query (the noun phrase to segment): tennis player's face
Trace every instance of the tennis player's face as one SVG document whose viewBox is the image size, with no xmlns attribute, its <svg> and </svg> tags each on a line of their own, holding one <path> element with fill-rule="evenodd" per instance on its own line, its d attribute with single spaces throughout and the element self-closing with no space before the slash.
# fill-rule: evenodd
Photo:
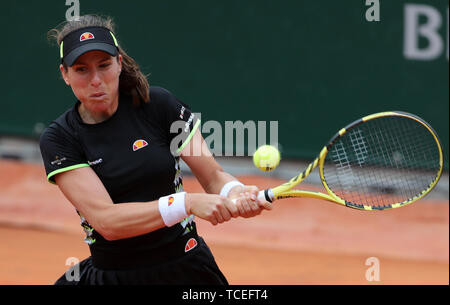
<svg viewBox="0 0 450 305">
<path fill-rule="evenodd" d="M 117 109 L 119 92 L 119 78 L 122 65 L 121 66 L 122 56 L 114 57 L 103 51 L 91 51 L 80 56 L 72 66 L 65 70 L 61 64 L 60 68 L 64 79 L 67 85 L 70 85 L 75 95 L 80 101 L 83 107 L 93 115 L 100 114 L 111 114 Z"/>
</svg>

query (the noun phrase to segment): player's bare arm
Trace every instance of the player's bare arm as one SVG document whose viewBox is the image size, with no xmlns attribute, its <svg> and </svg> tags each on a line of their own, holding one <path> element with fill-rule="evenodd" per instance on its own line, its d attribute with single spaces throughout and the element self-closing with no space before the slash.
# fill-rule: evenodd
<svg viewBox="0 0 450 305">
<path fill-rule="evenodd" d="M 103 237 L 108 240 L 115 240 L 133 237 L 152 232 L 165 226 L 158 207 L 158 200 L 147 202 L 130 202 L 123 204 L 114 204 L 105 188 L 98 177 L 92 169 L 87 167 L 61 173 L 55 176 L 55 181 L 65 196 L 72 204 Z M 208 221 L 214 225 L 225 222 L 238 215 L 237 207 L 229 199 L 210 194 L 187 194 L 185 203 L 187 214 L 193 214 Z"/>
<path fill-rule="evenodd" d="M 205 191 L 206 193 L 215 194 L 219 194 L 226 183 L 237 180 L 234 176 L 224 171 L 218 162 L 214 159 L 199 130 L 196 130 L 191 142 L 181 151 L 181 157 L 190 168 Z M 230 189 L 227 197 L 235 200 L 235 205 L 225 205 L 232 217 L 242 216 L 247 218 L 259 215 L 265 209 L 271 209 L 271 204 L 265 201 L 256 200 L 259 189 L 255 186 L 236 185 Z M 195 200 L 189 200 L 189 203 L 197 204 Z M 193 153 L 201 151 L 201 154 Z"/>
</svg>

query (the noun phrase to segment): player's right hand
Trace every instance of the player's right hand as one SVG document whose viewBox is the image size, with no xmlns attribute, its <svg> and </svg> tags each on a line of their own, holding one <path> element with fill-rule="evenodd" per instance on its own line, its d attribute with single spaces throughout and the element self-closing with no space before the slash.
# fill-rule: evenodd
<svg viewBox="0 0 450 305">
<path fill-rule="evenodd" d="M 239 216 L 239 211 L 235 204 L 228 198 L 223 197 L 219 195 L 214 194 L 194 193 L 186 193 L 185 202 L 186 211 L 188 215 L 192 214 L 208 221 L 214 225 L 230 220 L 232 217 L 235 218 Z"/>
</svg>

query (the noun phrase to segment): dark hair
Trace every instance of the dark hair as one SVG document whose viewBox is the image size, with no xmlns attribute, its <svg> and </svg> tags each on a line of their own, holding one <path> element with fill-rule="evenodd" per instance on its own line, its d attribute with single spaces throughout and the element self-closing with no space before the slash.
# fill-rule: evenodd
<svg viewBox="0 0 450 305">
<path fill-rule="evenodd" d="M 128 55 L 118 44 L 119 55 L 122 55 L 122 70 L 119 79 L 119 91 L 124 94 L 132 96 L 133 104 L 137 105 L 142 101 L 146 103 L 150 101 L 149 92 L 149 83 L 146 76 L 141 72 L 139 66 L 133 58 Z M 55 40 L 58 46 L 60 45 L 66 35 L 81 28 L 95 26 L 100 26 L 106 28 L 115 34 L 114 28 L 115 26 L 111 17 L 102 17 L 95 15 L 83 15 L 85 16 L 80 16 L 78 20 L 64 22 L 55 28 L 47 32 L 48 39 Z M 63 63 L 64 69 L 68 67 Z"/>
</svg>

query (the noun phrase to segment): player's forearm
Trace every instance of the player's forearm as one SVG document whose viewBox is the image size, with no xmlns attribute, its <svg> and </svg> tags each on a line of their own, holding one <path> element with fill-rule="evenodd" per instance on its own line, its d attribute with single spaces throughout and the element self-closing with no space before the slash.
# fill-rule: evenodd
<svg viewBox="0 0 450 305">
<path fill-rule="evenodd" d="M 92 224 L 97 231 L 107 240 L 115 240 L 133 237 L 145 234 L 159 229 L 165 226 L 158 208 L 158 201 L 153 201 L 151 202 L 133 202 L 117 204 L 112 205 L 103 211 L 96 222 L 96 224 Z"/>
<path fill-rule="evenodd" d="M 211 175 L 211 177 L 210 182 L 204 190 L 208 193 L 215 194 L 219 194 L 223 186 L 228 182 L 235 180 L 237 180 L 235 177 L 228 173 L 223 171 L 222 169 L 216 169 Z"/>
</svg>

